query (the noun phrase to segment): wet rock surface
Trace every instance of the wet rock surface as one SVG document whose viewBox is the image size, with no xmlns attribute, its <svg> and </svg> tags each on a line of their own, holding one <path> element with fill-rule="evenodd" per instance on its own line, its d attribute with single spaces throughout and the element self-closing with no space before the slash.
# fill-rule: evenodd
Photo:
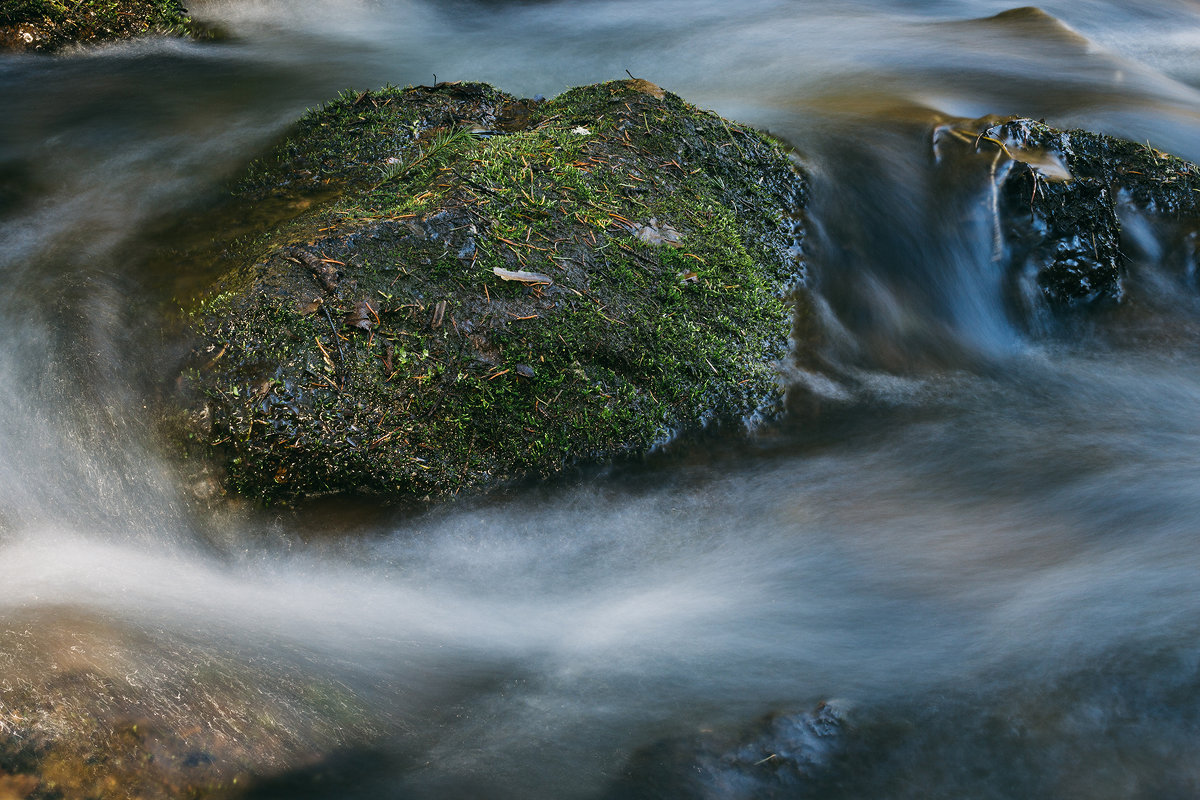
<svg viewBox="0 0 1200 800">
<path fill-rule="evenodd" d="M 94 616 L 63 614 L 11 619 L 0 637 L 0 800 L 79 800 L 86 798 L 238 797 L 259 779 L 314 764 L 338 749 L 376 736 L 363 703 L 338 681 L 275 673 L 266 681 L 249 657 L 181 641 L 152 644 L 142 632 L 113 626 Z"/>
<path fill-rule="evenodd" d="M 1011 302 L 1024 315 L 1043 304 L 1057 310 L 1117 304 L 1126 298 L 1130 276 L 1140 246 L 1136 228 L 1142 224 L 1154 228 L 1154 240 L 1167 243 L 1161 256 L 1175 273 L 1190 276 L 1195 272 L 1195 236 L 1200 227 L 1200 167 L 1149 146 L 1082 130 L 1061 131 L 1025 118 L 989 118 L 939 127 L 934 133 L 935 151 L 949 147 L 966 148 L 990 163 L 994 184 L 997 248 L 1007 269 Z"/>
<path fill-rule="evenodd" d="M 269 233 L 223 243 L 222 278 L 188 310 L 200 341 L 181 380 L 196 452 L 215 455 L 225 486 L 262 501 L 283 501 L 329 493 L 362 492 L 409 498 L 435 498 L 557 472 L 572 463 L 638 453 L 684 429 L 771 412 L 781 395 L 772 362 L 785 354 L 789 315 L 785 294 L 805 273 L 799 246 L 806 183 L 782 147 L 761 133 L 700 110 L 642 80 L 578 88 L 550 101 L 521 100 L 479 83 L 347 93 L 301 120 L 284 144 L 248 172 L 235 203 L 291 205 L 298 212 Z"/>
</svg>

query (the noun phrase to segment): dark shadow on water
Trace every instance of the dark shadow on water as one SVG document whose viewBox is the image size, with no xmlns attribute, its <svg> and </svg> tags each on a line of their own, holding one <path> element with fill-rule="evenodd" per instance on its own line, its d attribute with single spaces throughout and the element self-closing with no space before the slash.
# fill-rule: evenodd
<svg viewBox="0 0 1200 800">
<path fill-rule="evenodd" d="M 368 748 L 342 750 L 324 758 L 313 765 L 256 781 L 241 794 L 237 795 L 238 800 L 350 800 L 400 797 L 396 792 L 396 775 L 407 766 L 385 752 Z"/>
</svg>

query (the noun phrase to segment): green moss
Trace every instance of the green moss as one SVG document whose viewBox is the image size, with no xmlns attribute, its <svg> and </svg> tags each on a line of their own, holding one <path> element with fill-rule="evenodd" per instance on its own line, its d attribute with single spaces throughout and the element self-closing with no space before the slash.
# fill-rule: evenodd
<svg viewBox="0 0 1200 800">
<path fill-rule="evenodd" d="M 194 36 L 200 38 L 215 38 L 220 32 L 195 23 L 178 0 L 83 0 L 76 2 L 61 0 L 12 0 L 0 6 L 0 48 L 26 49 L 52 51 L 72 43 L 85 43 L 127 38 L 154 33 Z"/>
<path fill-rule="evenodd" d="M 305 116 L 291 136 L 239 185 L 243 199 L 335 190 L 335 199 L 302 216 L 271 240 L 257 264 L 231 264 L 230 275 L 191 310 L 205 339 L 192 374 L 213 423 L 207 441 L 226 461 L 232 488 L 270 502 L 344 490 L 436 497 L 529 475 L 548 475 L 575 461 L 639 452 L 676 432 L 716 418 L 744 416 L 778 398 L 771 361 L 783 355 L 789 323 L 782 292 L 803 270 L 792 249 L 799 231 L 787 216 L 805 200 L 803 182 L 776 143 L 642 83 L 627 81 L 574 90 L 549 102 L 518 101 L 482 85 L 466 84 L 349 94 Z M 648 244 L 632 233 L 652 220 L 678 233 L 678 246 Z M 500 280 L 496 269 L 547 275 L 550 286 Z"/>
</svg>

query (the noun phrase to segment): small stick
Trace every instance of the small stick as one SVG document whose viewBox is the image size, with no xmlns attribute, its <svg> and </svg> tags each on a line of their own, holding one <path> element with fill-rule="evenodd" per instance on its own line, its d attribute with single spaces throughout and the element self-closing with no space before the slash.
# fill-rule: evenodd
<svg viewBox="0 0 1200 800">
<path fill-rule="evenodd" d="M 344 367 L 344 355 L 340 343 L 340 337 L 333 321 L 327 305 L 323 307 L 324 311 L 334 336 L 334 341 L 338 351 L 339 357 L 339 361 Z"/>
</svg>

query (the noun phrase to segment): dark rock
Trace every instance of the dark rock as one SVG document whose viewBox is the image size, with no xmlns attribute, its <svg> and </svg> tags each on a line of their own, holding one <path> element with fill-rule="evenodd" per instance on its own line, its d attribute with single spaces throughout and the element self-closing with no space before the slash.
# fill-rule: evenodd
<svg viewBox="0 0 1200 800">
<path fill-rule="evenodd" d="M 1200 228 L 1200 167 L 1148 146 L 1082 130 L 1060 131 L 1026 118 L 986 119 L 944 125 L 935 132 L 935 147 L 943 154 L 951 149 L 965 150 L 989 162 L 996 188 L 994 211 L 1012 300 L 1019 314 L 1034 312 L 1041 303 L 1054 309 L 1083 308 L 1120 303 L 1126 297 L 1131 252 L 1137 248 L 1127 222 L 1133 214 L 1148 221 L 1168 250 L 1184 249 Z"/>
</svg>

